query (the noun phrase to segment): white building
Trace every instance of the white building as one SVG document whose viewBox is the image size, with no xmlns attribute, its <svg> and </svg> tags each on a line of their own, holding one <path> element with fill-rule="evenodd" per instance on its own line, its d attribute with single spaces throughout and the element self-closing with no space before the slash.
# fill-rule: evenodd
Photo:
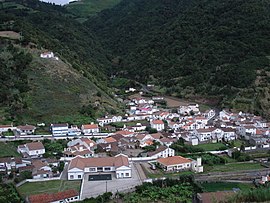
<svg viewBox="0 0 270 203">
<path fill-rule="evenodd" d="M 156 150 L 152 152 L 148 152 L 148 157 L 158 158 L 163 157 L 163 158 L 171 156 L 174 156 L 175 154 L 175 150 L 165 146 L 159 146 Z"/>
<path fill-rule="evenodd" d="M 29 125 L 26 125 L 22 126 L 17 126 L 16 130 L 17 134 L 22 135 L 29 135 L 34 133 L 36 128 L 35 126 Z"/>
<path fill-rule="evenodd" d="M 157 162 L 161 167 L 164 171 L 174 171 L 178 172 L 179 171 L 183 171 L 190 170 L 196 172 L 203 172 L 203 167 L 201 164 L 201 158 L 197 158 L 197 160 L 188 159 L 180 156 L 174 156 L 170 157 L 162 158 L 157 159 Z"/>
<path fill-rule="evenodd" d="M 165 129 L 165 125 L 163 121 L 161 120 L 153 120 L 150 122 L 151 128 L 153 128 L 157 130 L 157 131 L 161 131 Z"/>
<path fill-rule="evenodd" d="M 95 133 L 99 133 L 99 128 L 97 124 L 95 124 L 91 123 L 91 124 L 82 125 L 81 128 L 82 131 L 85 135 Z"/>
<path fill-rule="evenodd" d="M 119 179 L 124 178 L 131 178 L 132 175 L 131 170 L 131 166 L 130 164 L 127 156 L 122 154 L 120 154 L 114 157 L 110 157 L 88 158 L 83 158 L 79 156 L 72 159 L 68 167 L 68 180 L 71 180 L 82 179 L 85 174 L 92 175 L 104 174 L 108 174 L 115 173 L 115 177 Z"/>
<path fill-rule="evenodd" d="M 8 132 L 10 129 L 12 131 L 16 129 L 17 128 L 12 126 L 14 125 L 0 125 L 0 133 L 4 132 Z"/>
<path fill-rule="evenodd" d="M 116 122 L 121 122 L 122 120 L 122 116 L 113 116 L 111 117 L 105 116 L 105 118 L 101 118 L 97 119 L 97 123 L 98 122 L 100 126 L 104 126 L 104 125 Z"/>
<path fill-rule="evenodd" d="M 28 143 L 23 145 L 19 145 L 17 150 L 18 152 L 23 154 L 24 156 L 24 153 L 27 157 L 27 155 L 31 157 L 42 157 L 45 153 L 45 149 L 42 143 L 40 142 L 30 142 L 32 143 Z"/>
<path fill-rule="evenodd" d="M 68 125 L 67 123 L 63 124 L 51 124 L 51 131 L 54 136 L 60 135 L 64 136 L 62 135 L 68 135 L 69 130 Z"/>
</svg>

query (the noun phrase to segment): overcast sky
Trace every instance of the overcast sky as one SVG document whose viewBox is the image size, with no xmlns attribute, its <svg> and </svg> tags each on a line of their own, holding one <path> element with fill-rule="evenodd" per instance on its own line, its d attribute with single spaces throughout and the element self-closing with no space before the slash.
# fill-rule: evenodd
<svg viewBox="0 0 270 203">
<path fill-rule="evenodd" d="M 68 4 L 70 0 L 42 0 L 40 1 L 47 2 L 54 3 L 58 5 L 61 5 Z"/>
</svg>

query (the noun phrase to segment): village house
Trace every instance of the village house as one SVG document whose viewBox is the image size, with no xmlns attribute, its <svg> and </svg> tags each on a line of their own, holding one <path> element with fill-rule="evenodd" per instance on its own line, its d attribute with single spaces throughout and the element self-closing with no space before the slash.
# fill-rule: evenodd
<svg viewBox="0 0 270 203">
<path fill-rule="evenodd" d="M 17 126 L 17 128 L 15 130 L 17 134 L 22 136 L 25 135 L 29 135 L 34 133 L 36 128 L 35 126 L 31 125 L 26 125 L 22 126 Z"/>
<path fill-rule="evenodd" d="M 153 128 L 157 130 L 157 131 L 161 131 L 165 129 L 165 125 L 163 121 L 161 120 L 153 120 L 150 122 L 151 128 Z"/>
<path fill-rule="evenodd" d="M 180 106 L 178 110 L 178 113 L 181 115 L 194 115 L 192 114 L 196 115 L 200 113 L 199 109 L 199 105 L 197 104 L 190 104 L 186 106 Z"/>
<path fill-rule="evenodd" d="M 34 167 L 32 171 L 32 175 L 33 179 L 38 179 L 49 178 L 53 176 L 52 170 L 50 166 L 46 163 L 41 161 L 42 160 L 35 159 L 33 161 L 32 159 L 32 164 Z"/>
<path fill-rule="evenodd" d="M 78 127 L 77 125 L 71 125 L 69 129 L 68 127 L 68 135 L 71 136 L 77 136 L 81 135 L 81 131 Z"/>
<path fill-rule="evenodd" d="M 151 152 L 148 152 L 147 155 L 149 157 L 158 158 L 162 157 L 165 158 L 170 156 L 174 156 L 175 154 L 175 150 L 165 146 L 158 146 L 156 150 Z"/>
<path fill-rule="evenodd" d="M 169 147 L 175 142 L 178 140 L 174 138 L 169 138 L 165 137 L 163 138 L 162 138 L 158 141 L 163 145 Z"/>
<path fill-rule="evenodd" d="M 59 60 L 59 58 L 53 55 L 55 54 L 52 52 L 44 52 L 40 54 L 40 57 L 43 58 L 48 59 L 52 59 Z"/>
<path fill-rule="evenodd" d="M 99 133 L 100 129 L 99 131 L 99 126 L 96 124 L 92 123 L 90 124 L 82 125 L 81 128 L 82 132 L 86 135 L 92 134 L 95 133 Z"/>
<path fill-rule="evenodd" d="M 0 158 L 0 172 L 6 174 L 11 174 L 9 173 L 13 170 L 16 170 L 26 166 L 26 165 L 32 163 L 29 161 L 23 160 L 22 158 L 18 157 L 3 157 L 5 158 Z"/>
<path fill-rule="evenodd" d="M 54 136 L 59 136 L 68 135 L 69 130 L 68 125 L 69 124 L 66 123 L 62 124 L 51 124 L 50 128 L 53 135 Z"/>
<path fill-rule="evenodd" d="M 51 193 L 39 194 L 31 195 L 26 198 L 27 202 L 32 203 L 61 203 L 78 202 L 80 199 L 79 194 L 76 190 L 72 189 L 71 190 L 61 191 L 63 192 Z"/>
<path fill-rule="evenodd" d="M 67 145 L 68 147 L 64 149 L 64 150 L 63 154 L 67 157 L 75 157 L 79 155 L 85 157 L 93 157 L 94 155 L 94 151 L 97 147 L 96 143 L 92 140 L 89 138 L 80 138 L 68 142 Z"/>
<path fill-rule="evenodd" d="M 0 134 L 4 132 L 6 132 L 16 130 L 16 127 L 13 127 L 13 125 L 0 125 Z"/>
<path fill-rule="evenodd" d="M 100 126 L 104 126 L 104 125 L 116 122 L 121 122 L 122 120 L 122 116 L 110 116 L 112 117 L 104 116 L 106 117 L 97 119 L 97 123 L 98 122 Z"/>
<path fill-rule="evenodd" d="M 38 157 L 42 157 L 45 153 L 45 149 L 42 143 L 40 142 L 30 142 L 32 143 L 28 143 L 23 145 L 19 145 L 17 149 L 18 153 L 21 153 L 24 157 L 28 157 L 29 156 L 33 158 Z"/>
<path fill-rule="evenodd" d="M 215 115 L 215 110 L 211 109 L 206 111 L 202 114 L 202 115 L 209 120 L 210 119 L 214 117 Z"/>
<path fill-rule="evenodd" d="M 127 156 L 122 154 L 120 154 L 114 157 L 110 157 L 88 158 L 83 158 L 79 156 L 71 160 L 68 167 L 68 180 L 75 180 L 82 179 L 85 174 L 86 174 L 90 175 L 89 179 L 97 177 L 95 175 L 101 174 L 105 174 L 110 177 L 112 173 L 114 173 L 116 178 L 118 179 L 125 178 L 131 178 L 131 167 Z"/>
<path fill-rule="evenodd" d="M 196 172 L 203 172 L 203 167 L 201 164 L 201 158 L 197 158 L 197 160 L 188 159 L 181 156 L 170 156 L 172 157 L 161 158 L 157 159 L 157 163 L 163 170 L 167 172 L 172 171 L 177 171 L 175 172 L 189 170 Z"/>
</svg>

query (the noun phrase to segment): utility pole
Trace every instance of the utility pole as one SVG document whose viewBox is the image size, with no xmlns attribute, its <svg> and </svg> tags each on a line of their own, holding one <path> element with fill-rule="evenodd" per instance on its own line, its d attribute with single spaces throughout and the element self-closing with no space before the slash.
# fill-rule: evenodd
<svg viewBox="0 0 270 203">
<path fill-rule="evenodd" d="M 107 192 L 107 180 L 106 182 L 106 194 Z"/>
</svg>

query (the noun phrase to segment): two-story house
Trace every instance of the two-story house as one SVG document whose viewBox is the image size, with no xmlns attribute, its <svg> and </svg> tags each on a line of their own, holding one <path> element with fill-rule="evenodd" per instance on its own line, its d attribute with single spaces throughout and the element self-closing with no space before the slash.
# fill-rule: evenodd
<svg viewBox="0 0 270 203">
<path fill-rule="evenodd" d="M 158 158 L 163 157 L 167 157 L 176 155 L 175 154 L 175 150 L 165 146 L 158 146 L 158 147 L 155 151 L 149 152 L 147 154 L 148 157 Z"/>
<path fill-rule="evenodd" d="M 161 120 L 153 120 L 150 122 L 151 128 L 153 128 L 157 130 L 157 131 L 161 131 L 165 129 L 165 125 L 163 121 Z"/>
<path fill-rule="evenodd" d="M 40 142 L 30 142 L 32 143 L 28 143 L 23 145 L 19 145 L 17 149 L 18 152 L 22 154 L 23 154 L 24 157 L 28 157 L 29 156 L 34 158 L 35 157 L 42 157 L 45 153 L 45 149 L 42 143 Z"/>
<path fill-rule="evenodd" d="M 68 125 L 69 124 L 66 123 L 62 124 L 51 124 L 50 128 L 53 135 L 56 136 L 63 135 L 61 136 L 65 135 L 68 135 L 69 130 Z"/>
</svg>

